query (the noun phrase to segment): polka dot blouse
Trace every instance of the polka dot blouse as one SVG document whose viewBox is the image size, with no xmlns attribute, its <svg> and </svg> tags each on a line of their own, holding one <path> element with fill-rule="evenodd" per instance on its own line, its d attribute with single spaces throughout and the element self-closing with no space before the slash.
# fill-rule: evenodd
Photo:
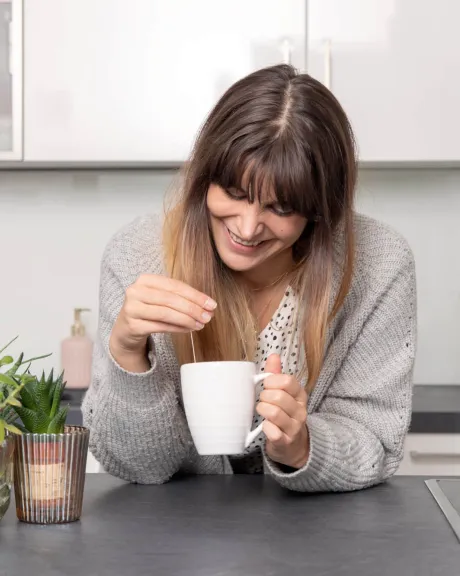
<svg viewBox="0 0 460 576">
<path fill-rule="evenodd" d="M 298 331 L 294 329 L 294 316 L 296 305 L 296 300 L 291 288 L 288 288 L 271 320 L 258 336 L 258 340 L 255 361 L 259 372 L 264 372 L 267 359 L 272 353 L 280 354 L 284 374 L 293 374 L 297 372 L 299 360 L 300 362 Z M 242 454 L 230 457 L 230 462 L 235 473 L 263 473 L 262 447 L 266 437 L 261 433 Z M 252 428 L 255 428 L 263 419 L 255 410 Z M 256 387 L 256 400 L 258 403 L 263 387 L 263 382 Z"/>
</svg>

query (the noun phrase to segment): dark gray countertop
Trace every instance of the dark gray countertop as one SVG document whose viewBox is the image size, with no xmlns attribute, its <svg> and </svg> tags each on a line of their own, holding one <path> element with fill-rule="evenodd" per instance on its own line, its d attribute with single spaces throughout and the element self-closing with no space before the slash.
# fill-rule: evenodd
<svg viewBox="0 0 460 576">
<path fill-rule="evenodd" d="M 59 526 L 38 526 L 23 524 L 16 520 L 14 505 L 0 523 L 0 576 L 131 576 L 270 576 L 458 576 L 460 568 L 460 544 L 421 477 L 395 477 L 387 483 L 364 491 L 342 494 L 298 494 L 285 491 L 267 476 L 201 476 L 178 479 L 161 486 L 128 485 L 106 474 L 87 475 L 83 517 L 78 523 Z"/>
<path fill-rule="evenodd" d="M 429 434 L 440 433 L 451 434 L 460 433 L 460 385 L 414 385 L 412 422 L 411 420 L 410 433 L 425 433 Z M 71 406 L 68 417 L 68 424 L 81 425 L 82 419 L 80 405 L 85 391 L 79 390 L 68 390 L 65 397 L 65 401 L 70 402 Z"/>
</svg>

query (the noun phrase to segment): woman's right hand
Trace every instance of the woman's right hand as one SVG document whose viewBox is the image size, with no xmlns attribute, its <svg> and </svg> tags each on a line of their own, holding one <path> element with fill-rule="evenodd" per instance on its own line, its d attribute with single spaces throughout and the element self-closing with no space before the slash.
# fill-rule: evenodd
<svg viewBox="0 0 460 576">
<path fill-rule="evenodd" d="M 133 371 L 142 371 L 147 367 L 146 348 L 148 336 L 153 333 L 185 333 L 201 329 L 212 319 L 214 311 L 217 305 L 210 297 L 196 290 L 183 282 L 158 275 L 144 274 L 139 277 L 136 282 L 127 288 L 122 308 L 114 324 L 110 338 L 109 347 L 114 359 L 125 369 L 132 370 L 133 366 L 140 368 Z"/>
</svg>

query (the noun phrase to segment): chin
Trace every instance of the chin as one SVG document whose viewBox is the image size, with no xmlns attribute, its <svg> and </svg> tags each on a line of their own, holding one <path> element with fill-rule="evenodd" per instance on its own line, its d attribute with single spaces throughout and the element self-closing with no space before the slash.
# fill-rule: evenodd
<svg viewBox="0 0 460 576">
<path fill-rule="evenodd" d="M 224 253 L 218 250 L 217 250 L 221 260 L 228 268 L 236 272 L 246 272 L 251 270 L 257 267 L 260 263 L 260 262 L 237 255 Z"/>
</svg>

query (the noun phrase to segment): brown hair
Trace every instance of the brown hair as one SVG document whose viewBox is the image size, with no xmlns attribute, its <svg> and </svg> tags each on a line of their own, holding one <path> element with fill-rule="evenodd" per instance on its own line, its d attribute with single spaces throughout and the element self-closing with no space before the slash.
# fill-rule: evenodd
<svg viewBox="0 0 460 576">
<path fill-rule="evenodd" d="M 219 303 L 214 319 L 202 330 L 193 334 L 197 361 L 254 359 L 256 344 L 255 321 L 249 307 L 248 296 L 218 256 L 210 231 L 206 201 L 209 184 L 215 183 L 225 188 L 234 187 L 245 188 L 251 191 L 249 202 L 260 196 L 265 185 L 271 186 L 279 203 L 287 206 L 307 218 L 307 224 L 301 237 L 293 247 L 294 258 L 298 265 L 292 285 L 300 301 L 297 318 L 302 330 L 306 362 L 303 373 L 308 374 L 308 389 L 312 388 L 321 370 L 328 323 L 340 308 L 349 290 L 353 273 L 354 249 L 353 226 L 353 208 L 356 179 L 356 160 L 353 133 L 345 113 L 333 94 L 308 74 L 298 74 L 290 65 L 279 65 L 259 70 L 238 81 L 227 90 L 210 113 L 199 134 L 190 158 L 183 171 L 177 203 L 167 212 L 164 231 L 167 270 L 170 275 L 213 297 Z M 334 235 L 339 226 L 344 243 L 341 285 L 331 306 L 334 259 Z M 193 361 L 190 337 L 182 334 L 173 336 L 176 352 L 180 363 Z"/>
</svg>

